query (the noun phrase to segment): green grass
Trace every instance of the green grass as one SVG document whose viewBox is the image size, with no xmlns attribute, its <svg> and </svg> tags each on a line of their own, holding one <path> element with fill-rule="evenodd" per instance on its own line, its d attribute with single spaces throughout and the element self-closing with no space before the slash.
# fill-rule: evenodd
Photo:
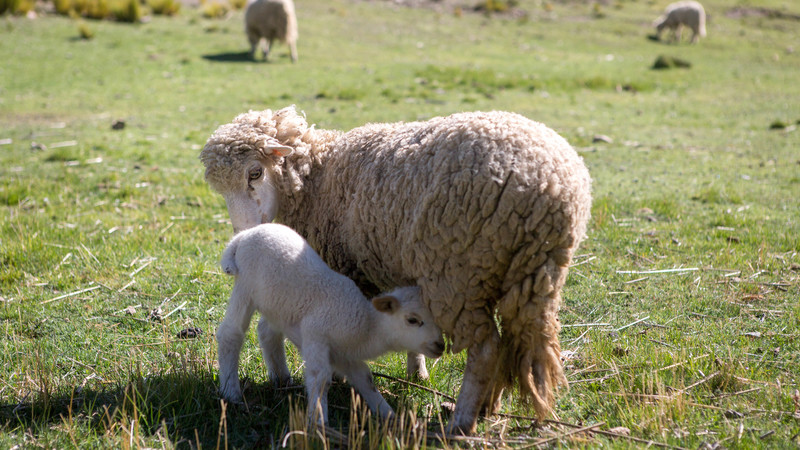
<svg viewBox="0 0 800 450">
<path fill-rule="evenodd" d="M 764 7 L 799 15 L 797 5 L 780 0 L 707 1 L 708 37 L 695 46 L 658 44 L 645 38 L 666 2 L 623 1 L 607 4 L 518 1 L 524 15 L 457 13 L 397 7 L 394 3 L 308 0 L 298 3 L 300 63 L 291 65 L 286 45 L 276 45 L 270 63 L 248 61 L 240 10 L 221 20 L 203 19 L 201 10 L 184 7 L 176 17 L 155 16 L 142 24 L 91 22 L 93 39 L 81 39 L 78 20 L 44 15 L 35 20 L 6 15 L 0 24 L 0 259 L 0 363 L 0 447 L 89 448 L 259 448 L 283 443 L 320 445 L 313 436 L 286 433 L 302 427 L 302 389 L 277 390 L 269 387 L 254 335 L 245 343 L 241 372 L 250 409 L 223 409 L 217 396 L 215 330 L 223 315 L 232 280 L 220 273 L 217 260 L 231 232 L 223 199 L 207 188 L 197 153 L 215 128 L 243 111 L 297 105 L 317 127 L 347 129 L 369 122 L 424 119 L 463 110 L 509 109 L 549 125 L 569 140 L 584 157 L 595 183 L 591 226 L 563 293 L 561 338 L 570 390 L 560 392 L 555 412 L 558 420 L 534 425 L 512 392 L 506 396 L 502 416 L 479 421 L 479 433 L 490 447 L 503 440 L 513 446 L 550 437 L 552 446 L 639 447 L 648 441 L 689 448 L 716 444 L 733 448 L 785 448 L 800 445 L 800 286 L 800 50 L 800 20 L 763 16 L 728 16 L 731 7 Z M 432 365 L 430 382 L 420 383 L 440 395 L 403 382 L 404 355 L 390 355 L 372 364 L 373 370 L 394 378 L 375 378 L 388 401 L 434 431 L 447 418 L 440 405 L 458 392 L 465 355 L 448 355 Z M 331 394 L 332 426 L 366 447 L 402 447 L 423 442 L 412 425 L 386 431 L 352 410 L 348 385 L 334 384 Z M 606 434 L 571 434 L 571 425 L 595 425 L 605 431 L 624 426 L 638 440 Z M 651 70 L 660 54 L 691 62 L 689 69 Z M 289 365 L 302 382 L 301 361 L 290 345 Z M 178 339 L 179 331 L 198 326 L 205 332 L 196 339 Z M 593 142 L 598 133 L 611 137 L 612 143 Z M 677 268 L 684 272 L 637 273 Z"/>
</svg>

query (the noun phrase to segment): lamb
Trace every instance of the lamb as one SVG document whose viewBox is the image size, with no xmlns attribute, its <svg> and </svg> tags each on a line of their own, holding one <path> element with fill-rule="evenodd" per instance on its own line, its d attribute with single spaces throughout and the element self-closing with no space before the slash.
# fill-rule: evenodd
<svg viewBox="0 0 800 450">
<path fill-rule="evenodd" d="M 250 111 L 219 127 L 200 152 L 207 183 L 224 197 L 235 232 L 275 219 L 296 229 L 333 269 L 353 279 L 364 291 L 385 290 L 395 286 L 415 285 L 421 287 L 422 300 L 451 341 L 454 353 L 467 348 L 467 362 L 449 433 L 474 433 L 479 411 L 495 412 L 504 388 L 518 385 L 523 398 L 542 418 L 551 412 L 557 387 L 567 384 L 560 360 L 558 311 L 561 293 L 574 252 L 585 235 L 591 207 L 591 179 L 582 159 L 562 137 L 546 126 L 511 112 L 466 112 L 419 122 L 365 125 L 346 132 L 310 128 L 303 116 L 290 107 L 278 111 Z"/>
<path fill-rule="evenodd" d="M 255 309 L 262 315 L 257 327 L 260 346 L 272 381 L 283 385 L 291 378 L 286 363 L 283 344 L 285 336 L 298 347 L 306 365 L 306 387 L 309 404 L 309 419 L 327 424 L 327 388 L 334 372 L 344 375 L 359 392 L 373 412 L 385 418 L 393 414 L 392 409 L 374 386 L 370 370 L 363 360 L 375 358 L 389 351 L 412 350 L 434 358 L 440 357 L 445 348 L 441 330 L 436 326 L 430 311 L 421 304 L 419 287 L 403 287 L 368 301 L 351 280 L 329 268 L 301 236 L 288 227 L 278 224 L 264 224 L 244 231 L 236 235 L 225 249 L 221 261 L 222 270 L 236 278 L 225 317 L 217 332 L 221 395 L 227 399 L 238 403 L 242 397 L 237 372 L 240 352 L 244 336 Z"/>
<path fill-rule="evenodd" d="M 296 42 L 298 37 L 298 29 L 294 5 L 292 0 L 248 0 L 244 17 L 246 34 L 251 45 L 251 58 L 256 59 L 256 51 L 263 37 L 266 41 L 266 48 L 262 50 L 264 59 L 268 60 L 269 52 L 272 46 L 273 41 L 277 40 L 285 42 L 289 46 L 292 63 L 297 62 Z"/>
<path fill-rule="evenodd" d="M 706 27 L 705 29 L 706 15 L 703 7 L 698 1 L 680 1 L 668 5 L 663 15 L 656 19 L 653 24 L 656 28 L 656 39 L 660 39 L 662 31 L 666 28 L 671 29 L 675 42 L 680 42 L 682 25 L 692 29 L 693 34 L 691 39 L 691 43 L 697 43 L 700 37 L 706 37 Z"/>
</svg>

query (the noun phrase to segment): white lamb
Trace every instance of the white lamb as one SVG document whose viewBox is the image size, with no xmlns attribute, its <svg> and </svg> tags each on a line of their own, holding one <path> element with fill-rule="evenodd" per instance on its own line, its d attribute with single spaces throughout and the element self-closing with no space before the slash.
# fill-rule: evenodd
<svg viewBox="0 0 800 450">
<path fill-rule="evenodd" d="M 261 50 L 266 61 L 274 40 L 286 42 L 289 47 L 292 62 L 297 62 L 297 56 L 296 43 L 298 35 L 298 29 L 294 5 L 292 0 L 248 0 L 244 18 L 246 34 L 251 45 L 251 58 L 256 59 L 256 50 L 262 38 L 266 40 L 266 48 Z"/>
<path fill-rule="evenodd" d="M 357 390 L 374 413 L 384 418 L 392 414 L 392 409 L 374 386 L 370 370 L 364 361 L 391 351 L 415 351 L 432 358 L 439 358 L 444 350 L 442 332 L 435 324 L 430 311 L 422 304 L 419 287 L 402 287 L 368 301 L 352 280 L 330 269 L 302 237 L 290 228 L 279 224 L 263 224 L 237 234 L 224 251 L 221 264 L 225 272 L 236 277 L 225 317 L 217 332 L 221 396 L 237 403 L 242 397 L 238 376 L 239 355 L 244 337 L 255 310 L 262 315 L 257 327 L 260 346 L 273 383 L 285 384 L 290 378 L 283 347 L 284 337 L 288 337 L 299 349 L 306 365 L 305 380 L 309 406 L 309 419 L 327 424 L 327 390 L 333 373 L 344 375 Z"/>
<path fill-rule="evenodd" d="M 681 30 L 684 25 L 694 31 L 691 40 L 692 43 L 697 43 L 700 37 L 706 37 L 706 30 L 705 26 L 706 16 L 703 6 L 698 1 L 680 1 L 667 6 L 663 15 L 658 18 L 653 24 L 657 29 L 656 36 L 659 40 L 662 32 L 666 27 L 672 31 L 674 41 L 680 42 L 681 38 Z"/>
</svg>

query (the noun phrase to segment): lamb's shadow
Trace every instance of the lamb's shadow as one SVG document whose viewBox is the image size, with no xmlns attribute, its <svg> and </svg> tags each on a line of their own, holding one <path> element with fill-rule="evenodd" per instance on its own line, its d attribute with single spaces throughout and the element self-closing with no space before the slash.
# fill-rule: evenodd
<svg viewBox="0 0 800 450">
<path fill-rule="evenodd" d="M 208 54 L 201 56 L 206 60 L 214 62 L 243 63 L 254 63 L 258 61 L 252 60 L 251 53 L 247 51 L 241 52 L 227 52 L 215 54 Z"/>
<path fill-rule="evenodd" d="M 143 438 L 159 436 L 170 440 L 175 448 L 219 448 L 221 441 L 234 448 L 258 448 L 280 439 L 289 425 L 290 405 L 301 401 L 302 389 L 277 389 L 267 385 L 253 385 L 247 396 L 251 403 L 243 406 L 227 405 L 224 409 L 217 393 L 217 385 L 211 375 L 183 373 L 158 376 L 140 376 L 122 385 L 101 389 L 74 388 L 65 393 L 46 395 L 40 393 L 31 400 L 18 403 L 0 402 L 0 433 L 23 430 L 35 437 L 53 428 L 77 426 L 81 429 L 92 429 L 102 436 L 110 424 L 128 423 L 136 417 L 138 426 L 137 435 Z M 220 422 L 225 416 L 225 434 L 220 436 Z"/>
</svg>

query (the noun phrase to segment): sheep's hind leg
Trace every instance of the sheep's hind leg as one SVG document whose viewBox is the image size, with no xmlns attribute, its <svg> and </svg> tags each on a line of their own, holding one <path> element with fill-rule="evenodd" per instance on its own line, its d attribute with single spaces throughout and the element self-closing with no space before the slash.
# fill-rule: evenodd
<svg viewBox="0 0 800 450">
<path fill-rule="evenodd" d="M 461 389 L 456 404 L 455 412 L 448 425 L 447 432 L 451 434 L 470 434 L 475 431 L 477 418 L 481 408 L 487 406 L 492 410 L 500 393 L 492 390 L 496 382 L 500 339 L 497 331 L 493 330 L 486 340 L 475 344 L 468 349 L 465 371 Z"/>
<path fill-rule="evenodd" d="M 407 368 L 406 372 L 409 379 L 416 375 L 422 380 L 427 380 L 429 377 L 429 373 L 427 369 L 424 355 L 412 352 L 408 352 L 407 357 Z"/>
<path fill-rule="evenodd" d="M 236 297 L 232 296 L 224 319 L 218 328 L 216 335 L 218 347 L 220 393 L 227 401 L 238 402 L 242 401 L 242 395 L 238 375 L 239 357 L 243 341 L 253 313 L 253 308 L 249 305 L 240 305 Z"/>
<path fill-rule="evenodd" d="M 259 322 L 257 328 L 259 341 L 263 359 L 267 366 L 271 382 L 279 386 L 285 386 L 289 384 L 291 380 L 291 376 L 286 363 L 286 356 L 284 346 L 284 336 L 271 328 L 266 320 L 262 317 Z"/>
<path fill-rule="evenodd" d="M 274 40 L 270 38 L 265 40 L 266 46 L 263 51 L 264 61 L 268 61 L 270 51 L 272 47 L 273 41 Z"/>
<path fill-rule="evenodd" d="M 393 410 L 374 385 L 373 377 L 367 364 L 362 361 L 354 361 L 340 367 L 342 373 L 346 376 L 348 381 L 357 391 L 365 401 L 372 412 L 384 419 L 393 415 Z"/>
</svg>

